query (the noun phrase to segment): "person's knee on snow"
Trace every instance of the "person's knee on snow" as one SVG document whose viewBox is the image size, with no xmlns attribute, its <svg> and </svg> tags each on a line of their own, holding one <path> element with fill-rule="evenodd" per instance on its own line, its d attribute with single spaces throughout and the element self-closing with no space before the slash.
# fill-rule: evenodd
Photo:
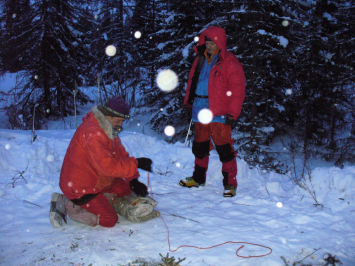
<svg viewBox="0 0 355 266">
<path fill-rule="evenodd" d="M 83 208 L 79 205 L 74 204 L 73 202 L 69 200 L 66 206 L 68 215 L 71 220 L 87 225 L 91 226 L 95 226 L 99 225 L 99 217 Z"/>
<path fill-rule="evenodd" d="M 61 169 L 59 185 L 65 197 L 58 193 L 53 193 L 51 202 L 50 221 L 54 227 L 60 227 L 68 214 L 72 220 L 94 226 L 98 224 L 105 227 L 112 227 L 118 222 L 118 216 L 112 206 L 115 196 L 125 196 L 133 191 L 138 195 L 144 197 L 148 194 L 146 185 L 138 181 L 139 174 L 138 168 L 151 172 L 152 160 L 148 158 L 137 158 L 128 154 L 118 135 L 123 130 L 122 126 L 124 121 L 129 118 L 130 107 L 121 96 L 116 96 L 102 105 L 96 105 L 83 117 L 82 122 L 75 132 L 66 152 Z M 67 211 L 63 206 L 64 199 L 71 199 Z"/>
<path fill-rule="evenodd" d="M 113 215 L 105 216 L 99 216 L 99 225 L 109 228 L 114 227 L 117 223 L 119 219 L 117 213 L 115 212 L 111 214 Z"/>
</svg>

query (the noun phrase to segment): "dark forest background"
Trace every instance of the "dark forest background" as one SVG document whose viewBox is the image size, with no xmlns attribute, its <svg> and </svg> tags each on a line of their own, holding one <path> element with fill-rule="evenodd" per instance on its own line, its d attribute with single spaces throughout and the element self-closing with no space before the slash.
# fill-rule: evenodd
<svg viewBox="0 0 355 266">
<path fill-rule="evenodd" d="M 263 165 L 267 168 L 277 169 L 275 159 L 277 155 L 270 148 L 270 144 L 277 138 L 287 137 L 286 149 L 294 152 L 301 150 L 306 158 L 314 156 L 330 161 L 341 167 L 346 163 L 355 163 L 355 96 L 354 91 L 355 3 L 351 0 L 320 0 L 308 1 L 284 0 L 276 1 L 254 0 L 197 0 L 193 1 L 179 0 L 88 0 L 2 0 L 0 22 L 0 76 L 9 73 L 19 73 L 16 87 L 9 91 L 1 92 L 0 100 L 12 101 L 5 108 L 10 127 L 14 129 L 29 129 L 32 125 L 32 112 L 36 105 L 36 128 L 40 128 L 49 119 L 57 119 L 74 114 L 74 92 L 76 87 L 99 86 L 101 93 L 98 103 L 113 95 L 122 95 L 137 113 L 150 111 L 149 125 L 158 133 L 162 133 L 166 125 L 174 125 L 177 134 L 167 140 L 174 142 L 185 138 L 188 126 L 182 107 L 188 74 L 194 58 L 193 47 L 197 44 L 193 39 L 209 26 L 214 25 L 224 28 L 228 36 L 228 50 L 236 55 L 244 67 L 247 81 L 246 99 L 237 126 L 234 130 L 236 148 L 245 154 L 244 158 L 252 165 Z M 170 93 L 161 91 L 156 84 L 156 76 L 159 70 L 168 68 L 176 72 L 179 79 L 178 87 Z M 86 104 L 91 100 L 79 89 L 75 98 L 75 104 Z M 105 54 L 105 47 L 113 44 L 117 49 L 115 56 L 110 57 Z M 135 31 L 141 31 L 142 37 L 134 38 Z"/>
</svg>

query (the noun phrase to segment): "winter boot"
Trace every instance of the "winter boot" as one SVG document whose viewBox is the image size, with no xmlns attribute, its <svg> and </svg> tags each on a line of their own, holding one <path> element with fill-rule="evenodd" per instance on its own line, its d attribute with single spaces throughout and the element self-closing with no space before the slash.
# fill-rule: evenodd
<svg viewBox="0 0 355 266">
<path fill-rule="evenodd" d="M 223 197 L 234 197 L 236 194 L 236 188 L 232 185 L 226 185 L 225 184 L 224 189 Z"/>
<path fill-rule="evenodd" d="M 132 192 L 130 195 L 122 197 L 118 197 L 114 200 L 113 205 L 114 210 L 120 215 L 132 222 L 143 222 L 159 216 L 161 214 L 153 208 L 158 204 L 154 199 L 148 196 L 146 197 L 138 197 Z"/>
<path fill-rule="evenodd" d="M 204 184 L 200 184 L 195 181 L 193 177 L 186 177 L 185 179 L 181 179 L 179 183 L 181 186 L 190 188 L 192 187 L 197 187 L 206 185 Z"/>
<path fill-rule="evenodd" d="M 66 205 L 69 200 L 63 195 L 59 193 L 53 193 L 51 199 L 50 211 L 49 215 L 51 224 L 54 228 L 58 228 L 62 226 L 63 219 L 66 224 L 67 222 L 67 212 Z"/>
<path fill-rule="evenodd" d="M 202 167 L 196 164 L 195 165 L 195 169 L 192 177 L 188 177 L 184 179 L 180 180 L 179 184 L 184 187 L 189 187 L 187 188 L 195 187 L 204 186 L 206 181 L 206 174 L 207 168 Z"/>
</svg>

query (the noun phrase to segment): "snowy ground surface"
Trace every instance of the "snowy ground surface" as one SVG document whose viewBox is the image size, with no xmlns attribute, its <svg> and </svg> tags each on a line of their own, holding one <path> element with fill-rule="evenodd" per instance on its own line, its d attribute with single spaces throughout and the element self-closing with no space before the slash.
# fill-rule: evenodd
<svg viewBox="0 0 355 266">
<path fill-rule="evenodd" d="M 185 259 L 180 265 L 205 266 L 272 266 L 299 265 L 326 265 L 325 257 L 334 256 L 344 265 L 355 266 L 355 166 L 347 166 L 343 169 L 327 166 L 321 162 L 312 161 L 312 182 L 307 181 L 307 187 L 314 191 L 319 205 L 315 206 L 315 202 L 310 193 L 294 184 L 287 176 L 250 169 L 244 161 L 238 159 L 238 192 L 235 198 L 223 198 L 221 164 L 215 150 L 211 155 L 206 187 L 189 189 L 178 186 L 179 179 L 192 175 L 194 158 L 189 147 L 185 147 L 182 143 L 170 144 L 163 141 L 164 136 L 157 136 L 145 126 L 145 117 L 141 115 L 124 124 L 125 130 L 120 134 L 123 144 L 133 157 L 150 157 L 154 163 L 154 170 L 149 177 L 153 197 L 159 202 L 157 208 L 161 213 L 162 217 L 143 223 L 131 223 L 122 217 L 114 228 L 88 227 L 69 220 L 68 224 L 59 229 L 52 228 L 48 217 L 51 194 L 60 191 L 58 184 L 61 165 L 68 145 L 74 133 L 75 122 L 72 117 L 48 123 L 45 130 L 36 131 L 37 140 L 31 145 L 31 131 L 0 129 L 0 265 L 60 265 L 91 266 L 112 265 L 140 265 L 137 260 L 155 263 L 162 262 L 159 253 Z M 212 247 L 226 242 L 245 242 L 237 244 L 230 243 L 209 249 L 200 249 L 180 246 Z M 148 172 L 141 171 L 140 181 L 148 184 Z M 78 125 L 82 117 L 91 107 L 87 107 L 78 118 Z M 261 256 L 270 253 L 271 248 L 273 253 L 262 257 L 242 258 L 252 256 Z M 8 83 L 0 82 L 1 89 Z"/>
<path fill-rule="evenodd" d="M 221 166 L 216 152 L 212 151 L 206 187 L 185 189 L 177 184 L 181 178 L 191 175 L 193 168 L 193 156 L 190 149 L 181 143 L 169 144 L 154 137 L 144 135 L 132 129 L 134 125 L 126 125 L 127 129 L 120 134 L 123 143 L 133 157 L 150 157 L 154 163 L 154 170 L 149 177 L 154 198 L 159 202 L 157 208 L 161 213 L 166 225 L 160 217 L 140 224 L 131 223 L 121 217 L 117 226 L 110 229 L 99 227 L 88 227 L 69 220 L 68 224 L 59 229 L 52 228 L 48 217 L 51 194 L 60 191 L 58 184 L 61 164 L 74 129 L 36 130 L 37 140 L 31 145 L 30 131 L 0 130 L 0 265 L 129 265 L 141 258 L 153 262 L 162 262 L 159 253 L 185 259 L 181 264 L 197 266 L 212 265 L 216 266 L 233 265 L 286 265 L 280 257 L 284 257 L 289 265 L 298 261 L 310 265 L 325 265 L 328 254 L 335 256 L 345 265 L 355 265 L 355 167 L 348 166 L 343 169 L 332 167 L 315 167 L 312 173 L 312 183 L 318 202 L 323 205 L 315 206 L 311 195 L 293 184 L 287 176 L 262 172 L 257 169 L 250 169 L 244 161 L 238 160 L 238 195 L 233 198 L 223 198 Z M 271 248 L 273 252 L 268 256 L 252 258 L 237 257 L 236 251 L 242 244 L 227 244 L 206 250 L 184 247 L 172 252 L 180 246 L 187 245 L 204 248 L 221 244 L 228 241 L 253 243 Z M 246 257 L 264 255 L 270 252 L 268 248 L 244 243 L 244 247 L 238 251 L 238 255 Z M 140 181 L 148 183 L 148 172 L 141 171 Z M 57 121 L 50 126 L 60 128 Z"/>
</svg>

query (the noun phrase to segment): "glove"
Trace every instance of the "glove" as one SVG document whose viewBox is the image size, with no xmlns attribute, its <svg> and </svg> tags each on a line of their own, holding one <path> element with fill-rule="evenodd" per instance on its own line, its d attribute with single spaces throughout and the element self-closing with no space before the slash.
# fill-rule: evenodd
<svg viewBox="0 0 355 266">
<path fill-rule="evenodd" d="M 232 126 L 232 129 L 235 127 L 236 121 L 237 120 L 233 119 L 231 115 L 228 114 L 226 115 L 225 124 L 228 125 Z"/>
<path fill-rule="evenodd" d="M 134 179 L 129 182 L 129 183 L 132 190 L 138 197 L 146 197 L 148 195 L 147 186 L 144 184 L 138 181 L 138 179 Z"/>
<path fill-rule="evenodd" d="M 188 121 L 189 123 L 192 118 L 192 107 L 184 107 L 185 109 L 185 114 Z"/>
<path fill-rule="evenodd" d="M 137 162 L 138 160 L 138 165 L 137 167 L 144 170 L 151 172 L 152 172 L 151 166 L 152 164 L 152 160 L 148 158 L 143 157 L 141 158 L 136 158 Z"/>
</svg>

